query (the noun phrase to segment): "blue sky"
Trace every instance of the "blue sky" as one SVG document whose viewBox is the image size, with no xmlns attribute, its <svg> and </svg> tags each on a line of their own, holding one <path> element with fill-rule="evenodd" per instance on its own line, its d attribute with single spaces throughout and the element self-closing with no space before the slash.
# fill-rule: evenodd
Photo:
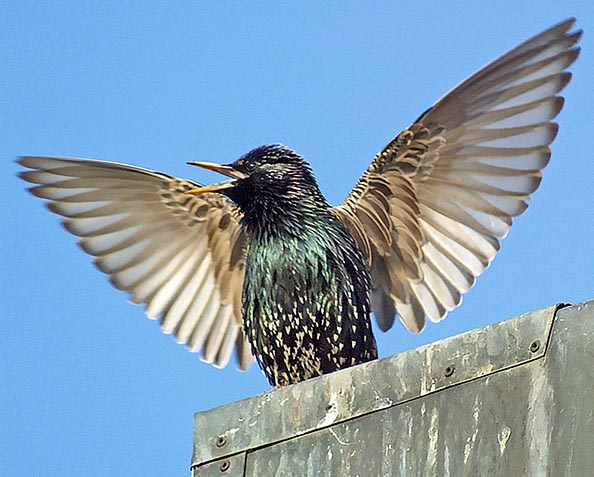
<svg viewBox="0 0 594 477">
<path fill-rule="evenodd" d="M 582 55 L 572 69 L 574 77 L 564 93 L 566 100 L 551 162 L 526 214 L 517 220 L 495 261 L 448 319 L 414 337 L 399 326 L 377 337 L 382 357 L 558 302 L 580 302 L 594 297 L 594 165 L 590 145 L 594 122 L 594 10 L 587 0 L 545 2 L 356 2 L 352 1 L 298 2 L 207 2 L 3 2 L 0 23 L 0 168 L 4 194 L 1 231 L 0 313 L 3 323 L 0 339 L 0 474 L 5 476 L 36 475 L 186 475 L 190 460 L 193 412 L 214 407 L 269 389 L 256 365 L 247 373 L 214 369 L 159 332 L 157 323 L 146 320 L 142 308 L 128 304 L 126 296 L 112 287 L 39 200 L 26 194 L 14 160 L 19 155 L 52 155 L 85 157 L 133 164 L 204 182 L 216 181 L 215 175 L 184 165 L 189 160 L 229 162 L 259 144 L 282 142 L 310 160 L 323 191 L 334 205 L 341 202 L 378 150 L 456 83 L 503 52 L 558 21 L 574 15 L 585 32 Z"/>
</svg>

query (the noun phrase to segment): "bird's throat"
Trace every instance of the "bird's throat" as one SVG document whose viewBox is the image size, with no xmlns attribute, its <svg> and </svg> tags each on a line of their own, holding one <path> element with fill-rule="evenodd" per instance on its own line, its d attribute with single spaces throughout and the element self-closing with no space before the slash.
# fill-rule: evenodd
<svg viewBox="0 0 594 477">
<path fill-rule="evenodd" d="M 283 199 L 276 199 L 264 202 L 256 200 L 244 208 L 241 225 L 246 229 L 251 241 L 269 243 L 278 239 L 285 240 L 290 238 L 305 239 L 308 234 L 314 234 L 325 221 L 330 214 L 327 204 L 310 204 L 299 201 L 294 201 Z"/>
</svg>

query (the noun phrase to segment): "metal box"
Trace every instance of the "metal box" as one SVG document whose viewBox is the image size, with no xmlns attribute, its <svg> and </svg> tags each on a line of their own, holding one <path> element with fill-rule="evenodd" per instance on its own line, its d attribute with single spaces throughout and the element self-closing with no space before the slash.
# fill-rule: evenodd
<svg viewBox="0 0 594 477">
<path fill-rule="evenodd" d="M 480 475 L 579 476 L 594 475 L 594 300 L 574 307 L 554 306 L 389 357 L 256 396 L 195 415 L 195 434 L 191 469 L 193 476 L 472 476 Z"/>
</svg>

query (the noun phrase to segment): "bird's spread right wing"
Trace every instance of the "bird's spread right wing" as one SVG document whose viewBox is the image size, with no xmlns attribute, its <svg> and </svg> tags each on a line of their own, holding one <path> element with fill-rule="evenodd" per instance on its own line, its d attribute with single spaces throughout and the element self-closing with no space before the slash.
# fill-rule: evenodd
<svg viewBox="0 0 594 477">
<path fill-rule="evenodd" d="M 507 233 L 514 217 L 520 215 L 527 207 L 526 201 L 537 188 L 550 155 L 549 145 L 557 134 L 557 125 L 552 121 L 562 108 L 563 99 L 558 95 L 572 76 L 566 70 L 578 56 L 577 42 L 582 32 L 569 32 L 575 21 L 571 19 L 553 27 L 525 42 L 477 72 L 446 95 L 409 127 L 393 139 L 376 157 L 346 200 L 334 210 L 349 230 L 371 265 L 373 282 L 372 308 L 383 330 L 391 327 L 396 313 L 409 330 L 416 332 L 422 330 L 426 317 L 437 322 L 461 302 L 461 295 L 473 285 L 476 277 L 487 267 L 499 249 L 499 242 Z"/>
<path fill-rule="evenodd" d="M 201 359 L 221 367 L 225 366 L 236 348 L 239 368 L 246 369 L 252 361 L 250 348 L 243 334 L 241 323 L 241 301 L 247 240 L 238 223 L 239 211 L 221 194 L 187 194 L 199 184 L 136 167 L 100 161 L 43 157 L 21 157 L 18 162 L 31 170 L 20 173 L 22 178 L 36 185 L 30 189 L 33 195 L 49 200 L 48 206 L 50 210 L 64 217 L 63 223 L 66 229 L 80 238 L 80 246 L 93 257 L 98 268 L 109 275 L 114 286 L 129 293 L 132 302 L 146 304 L 146 313 L 151 318 L 161 318 L 160 324 L 165 333 L 174 333 L 178 343 L 185 343 L 191 351 L 201 351 Z"/>
</svg>

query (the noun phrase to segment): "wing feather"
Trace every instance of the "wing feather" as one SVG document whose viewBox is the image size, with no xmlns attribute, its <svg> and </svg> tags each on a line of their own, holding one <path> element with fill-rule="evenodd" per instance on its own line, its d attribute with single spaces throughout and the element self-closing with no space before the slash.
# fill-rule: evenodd
<svg viewBox="0 0 594 477">
<path fill-rule="evenodd" d="M 38 157 L 22 157 L 18 162 L 30 170 L 21 173 L 22 178 L 36 185 L 30 188 L 33 195 L 48 200 L 49 209 L 64 217 L 63 222 L 66 229 L 80 238 L 79 242 L 84 251 L 95 257 L 97 268 L 110 275 L 110 280 L 115 287 L 128 293 L 132 302 L 144 304 L 149 318 L 159 318 L 163 333 L 174 333 L 177 341 L 186 344 L 190 350 L 201 353 L 201 358 L 221 368 L 228 363 L 235 348 L 239 367 L 245 370 L 252 361 L 250 349 L 243 334 L 241 318 L 241 292 L 243 284 L 247 239 L 239 226 L 239 210 L 219 194 L 193 195 L 186 193 L 199 184 L 132 166 L 91 160 Z"/>
<path fill-rule="evenodd" d="M 574 18 L 555 26 L 516 47 L 476 73 L 448 93 L 404 131 L 397 136 L 378 154 L 351 193 L 340 206 L 333 209 L 351 233 L 370 263 L 373 281 L 372 308 L 382 329 L 391 327 L 395 312 L 409 330 L 416 332 L 422 330 L 426 318 L 437 322 L 461 302 L 462 294 L 469 290 L 500 249 L 499 241 L 507 235 L 513 218 L 526 211 L 528 198 L 538 187 L 550 156 L 549 146 L 556 136 L 559 127 L 552 121 L 563 107 L 563 98 L 558 94 L 569 82 L 571 74 L 565 71 L 579 55 L 578 41 L 582 32 L 570 32 Z"/>
</svg>

